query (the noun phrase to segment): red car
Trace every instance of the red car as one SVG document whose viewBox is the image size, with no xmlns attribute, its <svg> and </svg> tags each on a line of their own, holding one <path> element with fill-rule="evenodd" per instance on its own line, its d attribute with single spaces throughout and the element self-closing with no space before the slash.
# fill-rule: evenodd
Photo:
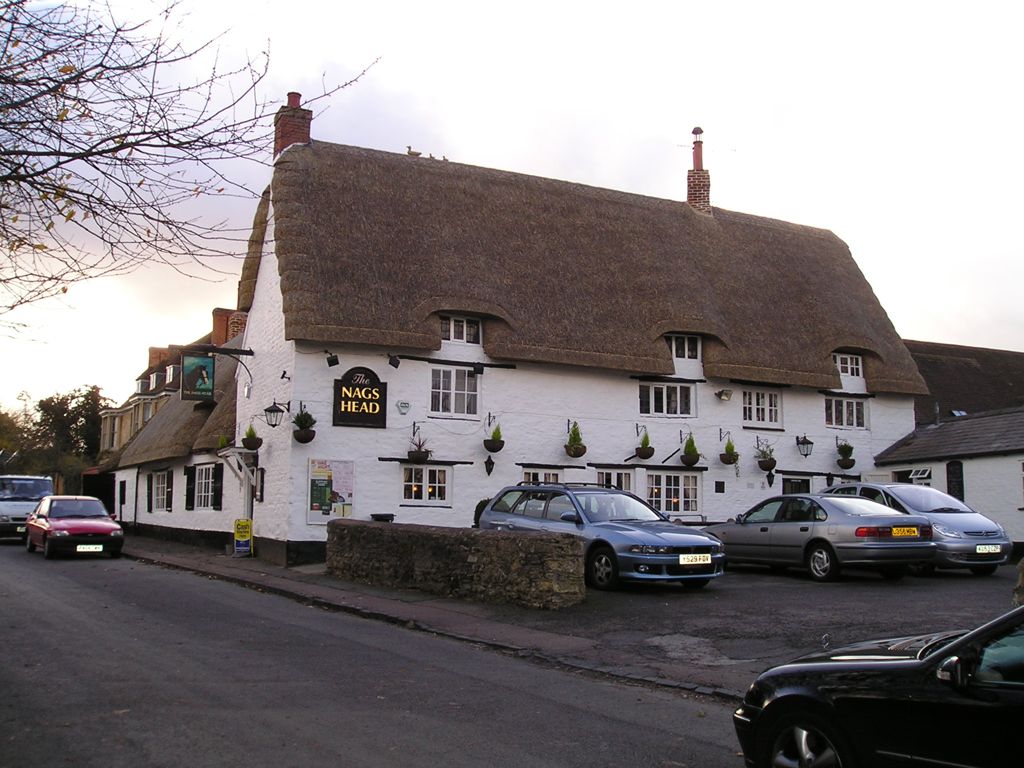
<svg viewBox="0 0 1024 768">
<path fill-rule="evenodd" d="M 105 553 L 115 558 L 120 556 L 123 545 L 123 531 L 118 523 L 113 520 L 101 501 L 97 498 L 84 496 L 45 496 L 27 520 L 25 542 L 27 551 L 31 553 L 41 546 L 46 558 L 51 558 L 58 554 Z"/>
</svg>

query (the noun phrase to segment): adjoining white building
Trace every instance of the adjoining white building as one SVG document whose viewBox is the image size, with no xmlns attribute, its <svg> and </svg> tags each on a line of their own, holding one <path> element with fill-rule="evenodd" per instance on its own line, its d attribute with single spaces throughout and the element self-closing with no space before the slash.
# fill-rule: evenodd
<svg viewBox="0 0 1024 768">
<path fill-rule="evenodd" d="M 914 429 L 914 396 L 928 392 L 908 352 L 844 243 L 828 231 L 713 208 L 698 138 L 685 203 L 427 158 L 310 141 L 311 113 L 291 94 L 276 119 L 277 143 L 273 178 L 259 205 L 239 288 L 238 310 L 249 313 L 239 348 L 253 353 L 236 370 L 235 445 L 251 423 L 264 441 L 257 452 L 215 451 L 167 468 L 175 477 L 168 514 L 140 513 L 141 523 L 181 530 L 230 531 L 234 517 L 245 516 L 246 472 L 224 471 L 220 510 L 208 505 L 177 513 L 183 464 L 257 463 L 252 520 L 259 556 L 287 564 L 322 556 L 328 519 L 392 514 L 396 523 L 471 526 L 476 505 L 505 485 L 529 479 L 609 483 L 628 488 L 684 522 L 726 519 L 774 492 L 814 490 L 873 469 L 872 457 Z M 290 420 L 302 411 L 316 417 L 312 442 L 297 442 Z M 704 457 L 692 468 L 681 463 L 683 443 L 691 434 Z M 579 424 L 586 452 L 571 457 L 565 446 L 572 423 Z M 770 447 L 777 465 L 768 473 L 757 463 L 756 446 Z M 839 469 L 837 445 L 852 444 L 855 468 Z M 483 445 L 499 424 L 505 445 L 495 453 Z M 426 438 L 429 457 L 409 456 L 413 438 Z M 720 459 L 730 438 L 740 456 L 734 465 Z M 266 421 L 278 407 L 287 410 L 283 424 L 272 429 Z M 154 463 L 134 464 L 140 489 Z M 645 432 L 654 451 L 648 459 L 636 454 Z"/>
</svg>

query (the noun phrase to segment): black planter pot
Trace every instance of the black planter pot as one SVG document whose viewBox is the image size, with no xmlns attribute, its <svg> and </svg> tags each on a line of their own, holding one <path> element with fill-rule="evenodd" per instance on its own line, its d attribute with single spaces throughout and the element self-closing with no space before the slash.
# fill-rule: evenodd
<svg viewBox="0 0 1024 768">
<path fill-rule="evenodd" d="M 853 458 L 844 458 L 840 457 L 842 458 L 837 459 L 837 465 L 842 469 L 846 470 L 850 469 L 854 467 L 856 462 Z"/>
<path fill-rule="evenodd" d="M 577 445 L 571 445 L 567 444 L 564 446 L 567 456 L 574 458 L 580 458 L 585 454 L 587 449 L 585 445 L 581 444 Z"/>
<path fill-rule="evenodd" d="M 303 429 L 296 429 L 293 433 L 294 439 L 298 442 L 304 444 L 311 442 L 315 438 L 316 432 L 310 428 Z"/>
<path fill-rule="evenodd" d="M 429 459 L 431 452 L 428 450 L 409 450 L 407 453 L 408 459 L 410 463 L 420 464 L 425 462 Z"/>
<path fill-rule="evenodd" d="M 699 462 L 701 457 L 699 453 L 692 454 L 682 453 L 680 456 L 680 460 L 683 465 L 690 467 L 695 466 Z"/>
<path fill-rule="evenodd" d="M 732 453 L 720 453 L 720 460 L 723 464 L 727 465 L 731 465 L 735 464 L 738 460 L 738 454 Z"/>
<path fill-rule="evenodd" d="M 758 459 L 758 465 L 761 470 L 767 472 L 774 470 L 778 462 L 773 458 L 769 459 Z"/>
<path fill-rule="evenodd" d="M 653 447 L 637 447 L 635 450 L 635 455 L 642 460 L 646 460 L 651 458 L 654 454 L 655 450 Z"/>
<path fill-rule="evenodd" d="M 486 450 L 491 453 L 495 453 L 501 451 L 504 446 L 504 440 L 484 439 L 483 444 Z"/>
<path fill-rule="evenodd" d="M 243 437 L 241 441 L 243 447 L 247 450 L 258 450 L 262 446 L 263 442 L 262 438 L 256 437 L 251 438 L 247 437 Z"/>
</svg>

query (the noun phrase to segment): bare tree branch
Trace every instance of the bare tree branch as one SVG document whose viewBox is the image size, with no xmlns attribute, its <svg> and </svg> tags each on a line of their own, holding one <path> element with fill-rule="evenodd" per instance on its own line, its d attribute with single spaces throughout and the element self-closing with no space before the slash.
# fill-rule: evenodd
<svg viewBox="0 0 1024 768">
<path fill-rule="evenodd" d="M 99 276 L 128 273 L 143 264 L 159 262 L 180 270 L 211 269 L 213 257 L 236 253 L 240 237 L 219 223 L 185 215 L 184 209 L 202 195 L 255 199 L 258 195 L 237 178 L 238 160 L 269 164 L 273 145 L 272 115 L 275 105 L 263 100 L 258 91 L 267 73 L 269 55 L 265 51 L 235 67 L 223 67 L 217 56 L 198 78 L 189 68 L 206 55 L 214 56 L 217 38 L 189 48 L 171 35 L 178 3 L 172 0 L 150 21 L 131 23 L 118 20 L 110 6 L 0 0 L 0 316 L 22 305 L 66 291 L 70 284 Z M 365 71 L 346 83 L 327 87 L 303 106 L 315 103 L 358 81 Z"/>
</svg>

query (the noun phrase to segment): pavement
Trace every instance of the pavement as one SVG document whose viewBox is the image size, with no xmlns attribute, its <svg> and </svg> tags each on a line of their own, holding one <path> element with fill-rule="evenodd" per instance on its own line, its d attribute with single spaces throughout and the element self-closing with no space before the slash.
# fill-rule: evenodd
<svg viewBox="0 0 1024 768">
<path fill-rule="evenodd" d="M 328 574 L 325 563 L 292 567 L 278 566 L 255 558 L 234 556 L 212 549 L 128 533 L 122 555 L 138 561 L 189 571 L 314 605 L 486 647 L 544 663 L 646 685 L 655 685 L 736 702 L 755 673 L 745 664 L 706 658 L 707 654 L 695 647 L 674 649 L 638 642 L 637 631 L 595 631 L 601 616 L 586 613 L 556 617 L 557 612 L 486 604 L 443 598 L 411 590 L 385 589 L 342 580 Z"/>
</svg>

